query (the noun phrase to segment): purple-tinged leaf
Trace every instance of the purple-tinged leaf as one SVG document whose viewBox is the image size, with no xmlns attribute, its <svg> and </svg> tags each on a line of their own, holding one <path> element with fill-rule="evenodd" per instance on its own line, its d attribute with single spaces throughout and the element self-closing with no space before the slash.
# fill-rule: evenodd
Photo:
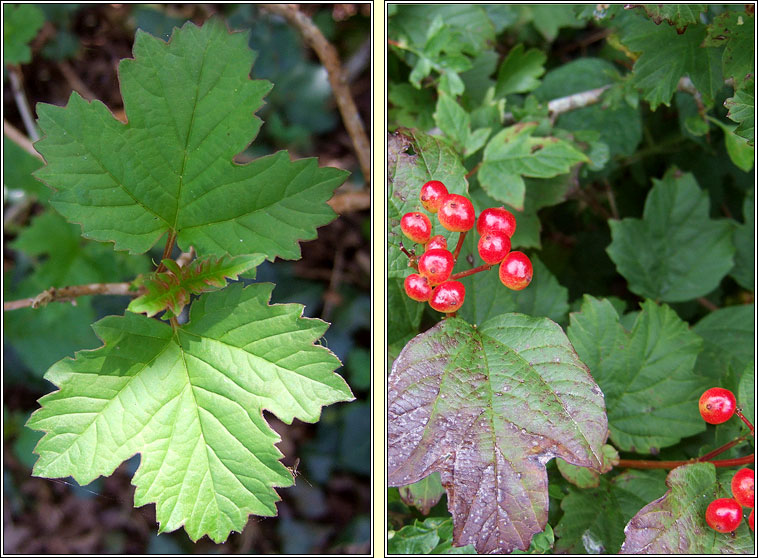
<svg viewBox="0 0 758 558">
<path fill-rule="evenodd" d="M 705 521 L 705 511 L 710 502 L 717 498 L 727 496 L 729 488 L 717 482 L 715 467 L 709 463 L 694 463 L 675 468 L 668 475 L 666 483 L 669 488 L 665 495 L 642 508 L 632 519 L 625 528 L 626 539 L 621 548 L 621 554 L 751 554 L 755 548 L 745 521 L 734 533 L 719 533 L 709 527 Z"/>
<path fill-rule="evenodd" d="M 410 341 L 396 360 L 389 379 L 388 404 L 388 480 L 391 487 L 413 483 L 439 470 L 454 523 L 454 545 L 473 544 L 480 553 L 509 552 L 516 548 L 527 550 L 533 535 L 544 530 L 547 520 L 548 503 L 546 462 L 558 456 L 572 464 L 597 469 L 602 467 L 602 446 L 608 434 L 603 395 L 559 326 L 550 320 L 518 314 L 504 314 L 475 327 L 460 319 L 448 319 Z"/>
</svg>

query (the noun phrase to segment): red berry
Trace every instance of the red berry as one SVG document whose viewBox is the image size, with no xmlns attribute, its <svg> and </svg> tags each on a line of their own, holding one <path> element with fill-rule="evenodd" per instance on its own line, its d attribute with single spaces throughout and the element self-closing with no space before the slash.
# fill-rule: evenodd
<svg viewBox="0 0 758 558">
<path fill-rule="evenodd" d="M 436 235 L 431 237 L 427 244 L 425 248 L 427 251 L 433 249 L 447 249 L 447 241 L 444 236 L 440 235 Z"/>
<path fill-rule="evenodd" d="M 427 242 L 431 235 L 431 231 L 432 227 L 429 219 L 425 214 L 418 212 L 408 212 L 401 219 L 401 229 L 406 236 L 414 242 L 423 244 Z"/>
<path fill-rule="evenodd" d="M 481 237 L 478 243 L 478 251 L 480 256 L 485 263 L 492 265 L 499 263 L 504 259 L 509 252 L 511 247 L 510 239 L 504 232 L 493 231 L 485 234 Z"/>
<path fill-rule="evenodd" d="M 425 183 L 422 187 L 420 193 L 420 200 L 424 208 L 431 213 L 437 213 L 440 207 L 443 202 L 443 198 L 448 195 L 448 191 L 444 184 L 441 181 L 433 180 Z"/>
<path fill-rule="evenodd" d="M 415 301 L 424 302 L 428 301 L 432 292 L 432 288 L 425 277 L 414 273 L 407 276 L 404 282 L 405 291 L 408 296 Z"/>
<path fill-rule="evenodd" d="M 706 511 L 705 518 L 708 525 L 715 530 L 722 533 L 732 532 L 737 529 L 742 520 L 742 508 L 736 501 L 730 498 L 719 498 L 710 503 Z"/>
<path fill-rule="evenodd" d="M 475 215 L 475 211 L 472 204 L 466 197 L 456 194 L 448 194 L 443 200 L 438 212 L 438 218 L 443 227 L 449 231 L 464 232 L 470 230 L 474 225 L 476 220 Z"/>
<path fill-rule="evenodd" d="M 433 249 L 425 252 L 421 256 L 418 261 L 418 266 L 419 274 L 427 278 L 430 285 L 435 286 L 447 280 L 451 273 L 455 262 L 450 251 L 443 249 Z"/>
<path fill-rule="evenodd" d="M 714 387 L 707 390 L 703 393 L 699 401 L 699 409 L 702 417 L 708 424 L 720 424 L 725 422 L 732 417 L 736 409 L 736 398 L 730 390 L 718 387 Z"/>
<path fill-rule="evenodd" d="M 461 282 L 453 280 L 454 281 L 447 281 L 434 288 L 429 303 L 434 310 L 445 313 L 451 313 L 456 311 L 462 306 L 465 296 L 465 287 Z"/>
<path fill-rule="evenodd" d="M 507 254 L 500 265 L 499 272 L 499 277 L 502 283 L 507 287 L 513 290 L 521 290 L 528 286 L 532 279 L 533 273 L 532 265 L 530 259 L 522 252 L 518 251 L 514 251 Z"/>
<path fill-rule="evenodd" d="M 481 235 L 494 231 L 500 231 L 505 233 L 508 237 L 512 237 L 516 228 L 516 220 L 514 215 L 509 211 L 502 207 L 488 208 L 482 211 L 477 221 L 477 232 Z"/>
<path fill-rule="evenodd" d="M 754 508 L 754 471 L 749 468 L 743 468 L 735 473 L 731 482 L 731 490 L 735 500 L 743 507 Z"/>
<path fill-rule="evenodd" d="M 752 509 L 748 517 L 748 524 L 751 531 L 754 531 L 754 509 Z"/>
</svg>

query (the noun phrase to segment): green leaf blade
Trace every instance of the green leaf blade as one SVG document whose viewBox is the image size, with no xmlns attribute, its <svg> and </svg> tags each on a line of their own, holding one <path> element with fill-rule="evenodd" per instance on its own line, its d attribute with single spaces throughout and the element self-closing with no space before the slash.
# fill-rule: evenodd
<svg viewBox="0 0 758 558">
<path fill-rule="evenodd" d="M 703 343 L 670 308 L 646 301 L 631 331 L 626 331 L 620 323 L 618 315 L 608 300 L 600 300 L 586 294 L 580 312 L 571 314 L 571 321 L 567 333 L 580 358 L 587 365 L 606 396 L 610 434 L 615 446 L 624 451 L 648 452 L 677 443 L 682 438 L 702 432 L 705 428 L 696 408 L 690 404 L 706 387 L 704 378 L 694 375 L 694 366 Z"/>
<path fill-rule="evenodd" d="M 121 88 L 128 124 L 119 123 L 101 102 L 87 103 L 74 93 L 65 108 L 39 105 L 40 125 L 46 136 L 35 145 L 49 163 L 36 175 L 57 190 L 51 202 L 69 221 L 81 224 L 85 237 L 114 242 L 116 249 L 139 253 L 147 251 L 168 231 L 176 233 L 179 246 L 185 251 L 193 244 L 200 255 L 238 255 L 263 252 L 269 260 L 299 258 L 299 241 L 316 238 L 315 228 L 331 221 L 336 215 L 325 203 L 347 176 L 347 171 L 318 167 L 314 158 L 291 162 L 285 151 L 241 166 L 234 163 L 232 158 L 247 147 L 262 125 L 255 115 L 271 85 L 268 81 L 248 78 L 254 58 L 245 34 L 229 32 L 221 21 L 212 18 L 201 27 L 189 23 L 174 31 L 168 44 L 139 31 L 134 44 L 134 58 L 120 62 Z"/>
<path fill-rule="evenodd" d="M 155 502 L 161 531 L 171 531 L 183 525 L 194 541 L 206 534 L 218 543 L 226 539 L 231 531 L 241 531 L 249 514 L 275 516 L 278 496 L 272 488 L 292 485 L 292 475 L 279 461 L 278 436 L 268 425 L 261 411 L 267 409 L 289 423 L 295 418 L 311 422 L 317 421 L 322 406 L 353 398 L 346 383 L 333 372 L 340 362 L 328 350 L 313 343 L 326 329 L 324 321 L 301 318 L 301 305 L 268 305 L 272 285 L 256 284 L 244 289 L 238 284 L 200 298 L 192 308 L 189 323 L 175 332 L 167 324 L 135 314 L 105 318 L 94 326 L 105 345 L 96 350 L 78 353 L 76 360 L 63 360 L 52 367 L 46 377 L 61 389 L 44 397 L 27 426 L 47 432 L 34 451 L 40 455 L 33 474 L 50 478 L 72 476 L 82 485 L 111 472 L 124 460 L 139 452 L 143 457 L 134 478 L 136 507 Z"/>
<path fill-rule="evenodd" d="M 523 177 L 540 178 L 550 178 L 567 173 L 573 165 L 583 162 L 590 162 L 586 155 L 565 141 L 554 137 L 530 137 L 537 126 L 536 121 L 514 125 L 502 130 L 490 139 L 485 148 L 482 164 L 478 174 L 482 187 L 491 197 L 508 204 L 520 211 L 524 209 L 524 198 L 525 186 Z"/>
<path fill-rule="evenodd" d="M 545 54 L 537 49 L 531 49 L 525 52 L 523 44 L 519 44 L 514 47 L 500 66 L 495 91 L 497 98 L 514 93 L 527 93 L 537 88 L 540 84 L 539 78 L 545 71 L 544 65 L 547 58 Z"/>
<path fill-rule="evenodd" d="M 5 64 L 16 64 L 27 63 L 31 61 L 31 51 L 28 44 L 36 35 L 45 22 L 44 14 L 38 6 L 27 4 L 3 4 L 3 29 L 4 33 L 3 40 L 3 55 Z"/>
<path fill-rule="evenodd" d="M 726 220 L 710 220 L 708 194 L 701 190 L 691 174 L 668 173 L 662 180 L 654 180 L 654 185 L 646 200 L 642 220 L 629 218 L 609 221 L 613 240 L 606 250 L 621 275 L 627 279 L 631 291 L 642 296 L 669 302 L 679 302 L 705 295 L 712 291 L 732 268 L 735 249 L 732 239 L 732 227 Z"/>
</svg>

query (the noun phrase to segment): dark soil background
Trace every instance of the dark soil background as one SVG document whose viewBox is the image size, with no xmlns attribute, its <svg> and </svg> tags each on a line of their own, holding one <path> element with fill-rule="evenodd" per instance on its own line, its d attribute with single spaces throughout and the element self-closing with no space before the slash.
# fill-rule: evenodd
<svg viewBox="0 0 758 558">
<path fill-rule="evenodd" d="M 194 4 L 154 5 L 126 4 L 40 5 L 47 21 L 31 44 L 32 61 L 20 67 L 23 91 L 33 111 L 37 102 L 65 105 L 72 90 L 104 102 L 116 116 L 123 115 L 117 72 L 118 60 L 130 57 L 136 27 L 167 40 L 173 28 L 189 20 L 199 25 L 214 14 L 224 19 L 233 30 L 251 30 L 250 46 L 259 53 L 251 76 L 268 79 L 276 84 L 258 115 L 265 121 L 260 133 L 240 161 L 285 148 L 293 157 L 318 156 L 320 165 L 344 168 L 353 173 L 336 195 L 346 202 L 336 208 L 340 217 L 320 230 L 318 239 L 301 245 L 303 258 L 296 262 L 266 263 L 258 269 L 258 280 L 276 283 L 272 302 L 298 302 L 306 305 L 305 315 L 325 319 L 332 324 L 323 341 L 346 365 L 337 371 L 346 378 L 356 396 L 355 402 L 323 408 L 321 421 L 315 425 L 297 422 L 287 426 L 268 414 L 269 421 L 282 438 L 279 446 L 287 466 L 298 466 L 296 486 L 279 490 L 278 518 L 250 517 L 244 532 L 231 535 L 226 543 L 218 546 L 206 537 L 194 544 L 183 530 L 157 535 L 154 504 L 134 509 L 131 478 L 139 463 L 138 456 L 122 464 L 113 475 L 80 488 L 72 479 L 51 480 L 31 477 L 32 450 L 40 434 L 23 427 L 37 400 L 53 388 L 28 362 L 23 347 L 14 345 L 12 332 L 4 324 L 4 429 L 3 552 L 30 554 L 167 553 L 361 553 L 370 552 L 371 505 L 370 474 L 370 219 L 366 184 L 317 57 L 284 20 L 253 5 Z M 312 4 L 301 6 L 336 47 L 347 70 L 353 95 L 365 124 L 371 123 L 370 4 Z M 45 206 L 33 201 L 4 228 L 5 300 L 12 298 L 9 283 L 24 283 L 23 257 L 7 245 Z M 5 70 L 4 118 L 19 130 L 24 129 Z M 109 296 L 92 300 L 99 316 L 122 312 L 125 305 Z M 81 348 L 71 341 L 62 358 Z M 158 261 L 162 244 L 148 255 Z M 10 203 L 6 195 L 4 209 L 7 215 Z M 45 312 L 23 308 L 15 312 Z"/>
</svg>

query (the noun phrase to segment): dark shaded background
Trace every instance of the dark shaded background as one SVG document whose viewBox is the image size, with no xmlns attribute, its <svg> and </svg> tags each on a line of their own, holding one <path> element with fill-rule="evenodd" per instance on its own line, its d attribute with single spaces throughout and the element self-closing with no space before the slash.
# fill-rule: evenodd
<svg viewBox="0 0 758 558">
<path fill-rule="evenodd" d="M 86 487 L 78 487 L 72 479 L 54 480 L 31 477 L 32 451 L 40 435 L 23 426 L 41 396 L 53 389 L 42 377 L 48 365 L 81 349 L 102 345 L 91 333 L 85 347 L 73 333 L 77 325 L 67 320 L 58 325 L 55 342 L 28 345 L 13 320 L 24 322 L 24 332 L 46 330 L 39 317 L 45 310 L 18 309 L 4 324 L 4 497 L 4 552 L 33 554 L 124 553 L 369 553 L 370 528 L 370 247 L 370 218 L 368 208 L 357 206 L 319 230 L 318 239 L 301 245 L 303 258 L 297 262 L 279 261 L 259 267 L 257 280 L 276 282 L 272 302 L 298 302 L 306 305 L 305 315 L 325 319 L 332 324 L 322 342 L 346 365 L 338 371 L 348 380 L 357 401 L 324 407 L 320 423 L 286 425 L 267 414 L 270 424 L 282 437 L 283 462 L 299 471 L 294 487 L 279 490 L 278 518 L 250 517 L 244 532 L 231 535 L 224 545 L 216 545 L 206 537 L 193 544 L 182 529 L 158 536 L 153 504 L 135 510 L 130 479 L 139 464 L 138 456 L 122 464 L 111 477 L 98 479 Z M 40 101 L 64 106 L 72 90 L 86 88 L 118 116 L 123 109 L 116 70 L 119 59 L 130 57 L 136 27 L 167 40 L 173 27 L 190 20 L 199 25 L 212 15 L 220 15 L 233 30 L 251 30 L 250 46 L 259 53 L 251 76 L 271 80 L 275 85 L 258 114 L 265 122 L 258 137 L 238 161 L 287 148 L 293 158 L 317 156 L 321 166 L 336 166 L 353 172 L 339 192 L 366 192 L 366 185 L 330 91 L 326 73 L 314 54 L 283 19 L 264 13 L 255 5 L 139 5 L 47 5 L 40 5 L 47 21 L 32 43 L 32 62 L 21 66 L 24 92 L 32 108 Z M 364 123 L 370 124 L 370 4 L 323 4 L 301 6 L 338 50 Z M 40 262 L 7 246 L 45 205 L 31 202 L 4 227 L 4 299 L 18 299 L 25 279 Z M 4 81 L 4 118 L 20 130 L 24 129 L 7 77 Z M 123 311 L 129 300 L 98 296 L 92 301 L 98 317 Z M 143 258 L 159 261 L 162 245 Z M 5 196 L 5 212 L 12 202 Z M 3 182 L 12 189 L 7 173 Z"/>
</svg>

